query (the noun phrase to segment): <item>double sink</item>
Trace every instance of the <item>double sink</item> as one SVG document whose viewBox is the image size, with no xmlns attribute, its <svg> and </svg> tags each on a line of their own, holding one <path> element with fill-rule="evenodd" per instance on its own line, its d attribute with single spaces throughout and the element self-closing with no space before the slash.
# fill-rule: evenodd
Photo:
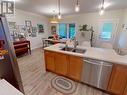
<svg viewBox="0 0 127 95">
<path fill-rule="evenodd" d="M 87 51 L 84 49 L 75 48 L 69 47 L 64 47 L 60 50 L 65 51 L 67 51 L 77 53 L 83 54 Z"/>
</svg>

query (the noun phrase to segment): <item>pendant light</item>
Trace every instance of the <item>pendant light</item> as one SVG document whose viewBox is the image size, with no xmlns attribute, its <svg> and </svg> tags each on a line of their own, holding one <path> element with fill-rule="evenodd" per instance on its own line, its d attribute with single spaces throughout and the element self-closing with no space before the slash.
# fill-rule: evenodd
<svg viewBox="0 0 127 95">
<path fill-rule="evenodd" d="M 60 7 L 60 0 L 58 0 L 58 7 L 59 11 L 58 15 L 58 19 L 61 19 L 61 14 L 60 10 L 61 12 Z"/>
<path fill-rule="evenodd" d="M 55 10 L 53 10 L 53 16 L 50 20 L 50 23 L 55 23 L 53 24 L 59 23 L 59 19 L 57 19 L 57 16 L 55 14 Z"/>
<path fill-rule="evenodd" d="M 79 0 L 76 1 L 75 10 L 77 12 L 81 11 L 80 10 Z"/>
<path fill-rule="evenodd" d="M 103 15 L 105 11 L 104 8 L 104 0 L 102 2 L 101 8 L 99 14 L 102 15 Z"/>
</svg>

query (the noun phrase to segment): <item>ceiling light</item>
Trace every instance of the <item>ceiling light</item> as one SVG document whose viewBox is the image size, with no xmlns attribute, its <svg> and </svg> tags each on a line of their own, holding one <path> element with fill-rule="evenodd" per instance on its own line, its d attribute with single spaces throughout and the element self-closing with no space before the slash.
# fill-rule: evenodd
<svg viewBox="0 0 127 95">
<path fill-rule="evenodd" d="M 75 6 L 75 11 L 78 12 L 80 11 L 80 6 L 78 5 Z"/>
<path fill-rule="evenodd" d="M 58 19 L 61 19 L 62 18 L 60 13 L 59 15 L 58 13 Z"/>
<path fill-rule="evenodd" d="M 101 9 L 99 13 L 100 15 L 104 15 L 104 9 L 105 8 Z"/>
<path fill-rule="evenodd" d="M 61 19 L 61 15 L 60 8 L 60 0 L 58 0 L 58 8 L 59 10 L 58 19 Z"/>
<path fill-rule="evenodd" d="M 102 15 L 104 14 L 104 0 L 102 2 L 101 10 L 100 8 L 99 14 Z"/>
<path fill-rule="evenodd" d="M 81 11 L 80 10 L 79 0 L 77 0 L 75 7 L 75 11 L 77 12 Z"/>
<path fill-rule="evenodd" d="M 53 10 L 54 15 L 53 16 L 50 20 L 50 23 L 59 23 L 59 20 L 55 14 L 55 10 Z"/>
</svg>

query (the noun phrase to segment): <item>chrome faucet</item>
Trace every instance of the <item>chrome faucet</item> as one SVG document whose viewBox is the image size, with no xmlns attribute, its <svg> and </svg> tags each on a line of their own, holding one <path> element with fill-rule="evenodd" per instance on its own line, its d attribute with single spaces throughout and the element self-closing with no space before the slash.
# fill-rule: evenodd
<svg viewBox="0 0 127 95">
<path fill-rule="evenodd" d="M 74 45 L 73 43 L 74 46 L 74 50 L 78 45 L 78 42 L 75 37 L 73 41 L 74 41 Z"/>
</svg>

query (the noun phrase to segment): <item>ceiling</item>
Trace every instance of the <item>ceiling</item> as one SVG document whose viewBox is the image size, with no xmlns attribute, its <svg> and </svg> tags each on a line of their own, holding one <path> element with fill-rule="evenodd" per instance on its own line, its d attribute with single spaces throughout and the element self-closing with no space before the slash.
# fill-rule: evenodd
<svg viewBox="0 0 127 95">
<path fill-rule="evenodd" d="M 57 15 L 58 11 L 58 0 L 15 0 L 16 2 L 16 8 L 19 9 L 32 12 L 43 15 L 50 16 L 54 14 L 53 11 L 54 10 L 55 10 Z M 75 13 L 74 9 L 76 0 L 61 0 L 61 11 L 62 15 L 78 14 L 79 13 L 94 12 L 98 11 L 100 9 L 98 8 L 102 1 L 103 0 L 79 0 L 80 2 L 80 10 L 81 8 L 80 12 L 76 13 Z M 105 3 L 109 3 L 111 5 L 107 7 L 106 10 L 110 10 L 119 9 L 127 8 L 127 0 L 105 0 Z"/>
</svg>

